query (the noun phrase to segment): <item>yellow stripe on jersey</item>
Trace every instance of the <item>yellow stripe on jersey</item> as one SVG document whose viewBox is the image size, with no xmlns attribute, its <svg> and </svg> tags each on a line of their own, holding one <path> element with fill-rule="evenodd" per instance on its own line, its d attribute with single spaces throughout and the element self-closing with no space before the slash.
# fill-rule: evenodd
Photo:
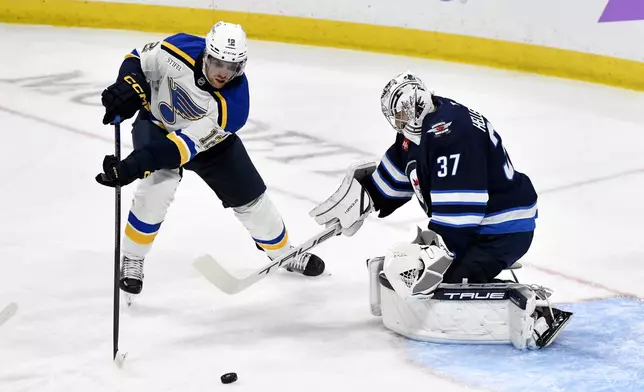
<svg viewBox="0 0 644 392">
<path fill-rule="evenodd" d="M 287 244 L 288 240 L 288 234 L 286 231 L 283 238 L 279 243 L 273 244 L 267 244 L 255 242 L 262 248 L 268 250 L 278 250 L 282 248 Z"/>
<path fill-rule="evenodd" d="M 157 232 L 150 234 L 145 234 L 138 231 L 128 222 L 125 229 L 125 233 L 128 238 L 134 242 L 140 245 L 147 245 L 151 244 L 154 240 L 157 234 Z"/>
<path fill-rule="evenodd" d="M 195 65 L 195 60 L 186 53 L 177 47 L 165 41 L 163 41 L 161 46 L 165 47 L 170 50 L 178 56 L 182 58 L 186 61 L 193 66 Z"/>
<path fill-rule="evenodd" d="M 217 92 L 215 92 L 216 95 L 219 99 L 221 103 L 221 114 L 220 112 L 221 120 L 221 128 L 225 130 L 225 128 L 227 124 L 227 104 L 226 100 L 221 93 Z"/>
<path fill-rule="evenodd" d="M 125 55 L 125 59 L 132 58 L 140 59 L 139 58 L 139 57 L 131 53 L 129 53 Z"/>
<path fill-rule="evenodd" d="M 168 138 L 175 143 L 180 153 L 180 157 L 181 161 L 180 165 L 182 166 L 190 160 L 190 152 L 186 144 L 179 136 L 172 132 L 167 135 Z"/>
</svg>

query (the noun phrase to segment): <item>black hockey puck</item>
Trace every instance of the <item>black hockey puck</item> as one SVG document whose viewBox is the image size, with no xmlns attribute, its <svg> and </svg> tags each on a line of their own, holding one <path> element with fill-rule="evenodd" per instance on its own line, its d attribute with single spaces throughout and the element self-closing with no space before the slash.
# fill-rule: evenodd
<svg viewBox="0 0 644 392">
<path fill-rule="evenodd" d="M 229 384 L 234 382 L 237 381 L 238 377 L 236 373 L 232 372 L 231 373 L 227 373 L 222 375 L 221 378 L 221 382 L 224 384 Z"/>
</svg>

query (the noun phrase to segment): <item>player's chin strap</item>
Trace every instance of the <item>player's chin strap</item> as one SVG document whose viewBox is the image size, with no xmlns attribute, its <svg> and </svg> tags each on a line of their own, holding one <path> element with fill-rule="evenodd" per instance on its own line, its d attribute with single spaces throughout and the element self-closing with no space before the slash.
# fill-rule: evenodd
<svg viewBox="0 0 644 392">
<path fill-rule="evenodd" d="M 329 226 L 339 220 L 342 229 L 342 233 L 346 236 L 351 236 L 355 234 L 362 225 L 364 221 L 373 209 L 373 203 L 370 196 L 362 186 L 359 181 L 363 178 L 372 174 L 376 169 L 378 163 L 371 161 L 364 161 L 352 165 L 348 168 L 342 183 L 335 193 L 308 213 L 318 224 Z"/>
</svg>

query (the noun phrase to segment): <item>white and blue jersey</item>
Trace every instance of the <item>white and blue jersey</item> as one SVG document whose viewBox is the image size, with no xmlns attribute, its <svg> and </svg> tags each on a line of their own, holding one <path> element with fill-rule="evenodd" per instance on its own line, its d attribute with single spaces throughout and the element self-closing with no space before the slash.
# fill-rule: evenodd
<svg viewBox="0 0 644 392">
<path fill-rule="evenodd" d="M 534 231 L 537 214 L 537 194 L 528 176 L 515 170 L 498 133 L 484 116 L 450 99 L 435 96 L 436 111 L 427 115 L 423 122 L 423 132 L 418 146 L 399 134 L 395 143 L 388 149 L 371 178 L 362 183 L 368 190 L 381 217 L 387 216 L 415 195 L 430 219 L 428 227 L 441 235 L 450 249 L 459 255 L 477 235 L 496 235 Z"/>
<path fill-rule="evenodd" d="M 229 82 L 221 89 L 215 89 L 206 79 L 203 73 L 203 54 L 205 50 L 205 38 L 182 33 L 168 37 L 160 42 L 152 42 L 127 54 L 119 72 L 120 77 L 131 73 L 144 74 L 150 93 L 150 100 L 145 109 L 150 120 L 155 124 L 168 132 L 168 138 L 174 147 L 159 145 L 150 147 L 157 158 L 157 168 L 174 168 L 185 165 L 199 153 L 208 149 L 217 144 L 244 126 L 248 118 L 250 103 L 248 81 L 244 73 Z M 178 153 L 168 153 L 173 147 Z"/>
</svg>

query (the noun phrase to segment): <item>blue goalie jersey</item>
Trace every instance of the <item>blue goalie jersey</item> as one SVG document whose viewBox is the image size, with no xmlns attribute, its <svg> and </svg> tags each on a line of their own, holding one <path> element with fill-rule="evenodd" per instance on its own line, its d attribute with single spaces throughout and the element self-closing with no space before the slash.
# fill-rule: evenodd
<svg viewBox="0 0 644 392">
<path fill-rule="evenodd" d="M 415 195 L 430 219 L 428 227 L 442 236 L 450 249 L 458 256 L 480 235 L 494 235 L 533 231 L 537 214 L 537 194 L 528 176 L 515 170 L 499 135 L 488 120 L 479 113 L 447 98 L 435 96 L 436 111 L 427 115 L 423 122 L 422 135 L 418 146 L 399 133 L 395 143 L 387 150 L 373 176 L 362 182 L 374 200 L 374 205 L 380 217 L 385 217 L 407 202 Z"/>
</svg>

